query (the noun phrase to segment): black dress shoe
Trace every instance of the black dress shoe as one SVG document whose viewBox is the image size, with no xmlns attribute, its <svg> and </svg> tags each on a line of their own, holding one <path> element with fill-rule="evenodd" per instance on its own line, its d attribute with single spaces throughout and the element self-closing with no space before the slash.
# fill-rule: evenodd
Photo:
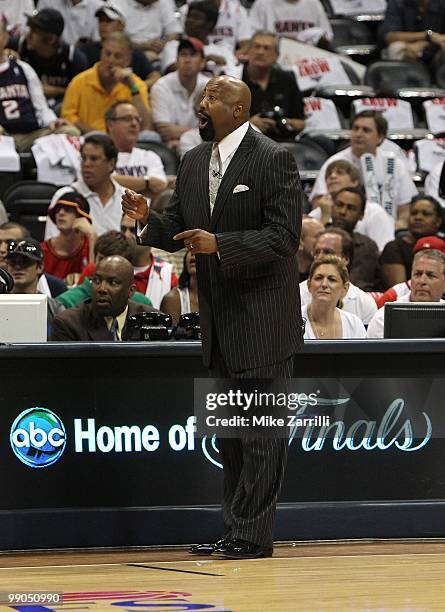
<svg viewBox="0 0 445 612">
<path fill-rule="evenodd" d="M 273 547 L 265 547 L 239 539 L 235 539 L 233 540 L 227 540 L 221 545 L 214 548 L 214 553 L 227 559 L 251 559 L 271 557 L 273 552 Z"/>
<path fill-rule="evenodd" d="M 202 544 L 195 545 L 190 548 L 189 551 L 190 554 L 201 555 L 210 555 L 214 552 L 216 548 L 221 547 L 225 544 L 227 540 L 223 538 L 214 543 Z"/>
</svg>

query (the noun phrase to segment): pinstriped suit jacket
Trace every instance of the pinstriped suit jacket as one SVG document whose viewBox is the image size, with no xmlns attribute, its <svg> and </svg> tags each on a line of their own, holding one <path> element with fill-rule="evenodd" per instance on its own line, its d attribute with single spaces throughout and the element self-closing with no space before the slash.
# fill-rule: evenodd
<svg viewBox="0 0 445 612">
<path fill-rule="evenodd" d="M 175 192 L 162 216 L 151 210 L 148 224 L 141 236 L 142 242 L 172 252 L 183 247 L 183 243 L 171 240 L 175 234 L 188 229 L 200 228 L 216 234 L 220 256 L 199 254 L 196 258 L 204 363 L 210 364 L 213 335 L 216 332 L 223 357 L 230 371 L 238 372 L 281 362 L 299 350 L 302 345 L 301 317 L 296 253 L 300 237 L 302 194 L 297 166 L 292 156 L 273 141 L 249 128 L 227 169 L 221 182 L 212 216 L 209 205 L 209 167 L 212 143 L 204 143 L 186 153 L 179 168 Z M 237 184 L 247 185 L 250 190 L 232 193 Z"/>
</svg>

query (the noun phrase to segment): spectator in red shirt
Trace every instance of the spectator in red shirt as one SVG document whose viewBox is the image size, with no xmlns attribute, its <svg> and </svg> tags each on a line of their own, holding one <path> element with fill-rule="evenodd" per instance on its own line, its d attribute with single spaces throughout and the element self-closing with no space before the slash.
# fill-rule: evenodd
<svg viewBox="0 0 445 612">
<path fill-rule="evenodd" d="M 88 201 L 80 193 L 74 191 L 62 194 L 49 208 L 48 214 L 60 232 L 57 236 L 41 243 L 44 256 L 45 269 L 50 273 L 64 279 L 73 274 L 80 274 L 88 263 L 94 260 L 94 246 L 97 236 L 93 228 Z"/>
</svg>

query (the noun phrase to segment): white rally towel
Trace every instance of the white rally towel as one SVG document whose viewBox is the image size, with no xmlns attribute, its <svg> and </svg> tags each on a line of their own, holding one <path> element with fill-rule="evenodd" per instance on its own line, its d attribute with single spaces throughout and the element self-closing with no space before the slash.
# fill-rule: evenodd
<svg viewBox="0 0 445 612">
<path fill-rule="evenodd" d="M 328 129 L 333 130 L 341 129 L 341 123 L 334 101 L 329 99 L 316 97 L 306 97 L 304 101 L 305 127 L 305 131 L 312 130 Z"/>
<path fill-rule="evenodd" d="M 5 172 L 18 172 L 20 169 L 20 159 L 18 154 L 16 150 L 14 138 L 10 136 L 0 135 L 0 171 Z"/>
<path fill-rule="evenodd" d="M 445 98 L 437 98 L 423 102 L 423 106 L 426 118 L 427 127 L 433 132 L 436 133 L 445 132 Z"/>
<path fill-rule="evenodd" d="M 411 105 L 408 101 L 394 98 L 365 98 L 352 101 L 355 115 L 363 111 L 372 110 L 381 111 L 388 123 L 388 127 L 395 130 L 414 129 L 414 124 L 413 113 Z"/>
<path fill-rule="evenodd" d="M 290 70 L 294 68 L 294 64 L 299 60 L 308 59 L 322 59 L 335 60 L 339 62 L 339 55 L 298 41 L 282 37 L 279 42 L 280 46 L 280 55 L 278 61 L 279 65 L 284 68 Z M 345 56 L 340 59 L 344 64 L 348 64 L 359 78 L 363 80 L 366 70 L 366 66 L 350 59 Z M 332 83 L 336 85 L 350 85 L 350 80 L 348 76 L 346 80 L 347 81 Z"/>
<path fill-rule="evenodd" d="M 351 85 L 351 81 L 339 59 L 333 58 L 307 58 L 296 61 L 293 67 L 300 90 L 303 91 L 313 90 L 315 87 L 331 85 Z"/>
<path fill-rule="evenodd" d="M 414 143 L 414 155 L 416 162 L 416 169 L 430 173 L 439 163 L 445 161 L 445 138 L 438 138 L 434 139 L 424 138 L 426 139 L 419 140 Z"/>
<path fill-rule="evenodd" d="M 394 191 L 395 185 L 395 155 L 389 153 L 376 156 L 369 153 L 365 153 L 360 157 L 363 180 L 367 198 L 367 201 L 381 205 L 390 216 L 396 217 L 396 210 L 394 206 L 395 195 Z"/>
<path fill-rule="evenodd" d="M 61 134 L 54 134 L 37 139 L 31 148 L 36 162 L 37 170 L 37 180 L 41 182 L 49 182 L 59 186 L 68 185 L 76 180 L 80 169 L 80 146 L 83 141 L 83 137 L 72 136 Z"/>
</svg>

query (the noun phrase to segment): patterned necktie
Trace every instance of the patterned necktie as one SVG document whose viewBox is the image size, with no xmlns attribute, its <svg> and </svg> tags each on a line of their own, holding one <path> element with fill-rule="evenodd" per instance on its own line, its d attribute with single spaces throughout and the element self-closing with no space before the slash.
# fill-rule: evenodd
<svg viewBox="0 0 445 612">
<path fill-rule="evenodd" d="M 120 341 L 118 333 L 118 322 L 116 318 L 114 318 L 111 325 L 110 330 L 110 331 L 113 341 Z"/>
<path fill-rule="evenodd" d="M 218 145 L 217 143 L 214 143 L 212 149 L 212 153 L 209 166 L 209 194 L 210 210 L 210 214 L 212 214 L 222 177 L 221 170 L 221 162 Z"/>
</svg>

